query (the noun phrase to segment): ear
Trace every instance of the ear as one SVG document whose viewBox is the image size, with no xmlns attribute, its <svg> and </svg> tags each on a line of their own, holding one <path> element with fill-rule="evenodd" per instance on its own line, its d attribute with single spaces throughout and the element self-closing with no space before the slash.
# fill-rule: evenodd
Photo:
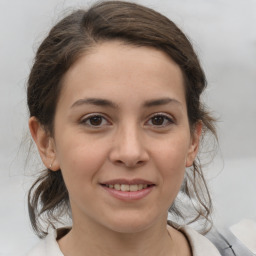
<svg viewBox="0 0 256 256">
<path fill-rule="evenodd" d="M 202 123 L 200 120 L 195 126 L 191 134 L 191 140 L 187 157 L 186 162 L 186 167 L 188 167 L 192 166 L 195 159 L 197 155 L 199 148 L 200 139 L 202 131 Z"/>
<path fill-rule="evenodd" d="M 59 164 L 56 158 L 56 152 L 54 140 L 53 138 L 45 129 L 34 116 L 29 119 L 29 127 L 32 137 L 36 144 L 41 158 L 44 164 L 47 168 L 52 170 L 55 171 L 59 170 L 60 168 Z"/>
</svg>

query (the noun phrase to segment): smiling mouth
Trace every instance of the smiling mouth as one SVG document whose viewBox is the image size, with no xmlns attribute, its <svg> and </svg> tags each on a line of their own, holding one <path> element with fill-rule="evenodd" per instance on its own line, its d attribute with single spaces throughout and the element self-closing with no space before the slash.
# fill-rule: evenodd
<svg viewBox="0 0 256 256">
<path fill-rule="evenodd" d="M 126 192 L 134 192 L 138 191 L 154 186 L 154 184 L 130 184 L 132 185 L 126 184 L 101 184 L 101 185 L 114 190 Z"/>
</svg>

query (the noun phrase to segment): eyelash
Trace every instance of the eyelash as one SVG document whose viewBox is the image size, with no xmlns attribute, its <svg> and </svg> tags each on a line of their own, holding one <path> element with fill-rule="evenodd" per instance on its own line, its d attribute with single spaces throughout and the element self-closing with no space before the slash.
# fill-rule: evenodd
<svg viewBox="0 0 256 256">
<path fill-rule="evenodd" d="M 93 128 L 100 128 L 102 127 L 102 123 L 103 120 L 108 123 L 107 125 L 110 125 L 110 122 L 107 120 L 108 119 L 101 114 L 99 113 L 95 114 L 91 114 L 86 116 L 86 117 L 82 119 L 80 123 L 84 125 L 86 125 Z M 93 118 L 100 118 L 101 121 L 99 125 L 93 125 L 92 122 L 91 124 Z M 89 121 L 90 123 L 86 123 Z M 107 124 L 103 124 L 104 125 L 105 125 Z"/>
<path fill-rule="evenodd" d="M 111 124 L 107 119 L 105 116 L 100 113 L 95 113 L 97 114 L 91 114 L 82 119 L 80 123 L 87 126 L 94 128 L 103 128 L 101 127 L 107 125 L 111 125 Z M 165 122 L 164 124 L 156 125 L 153 124 L 149 125 L 158 128 L 163 128 L 175 123 L 173 119 L 173 118 L 166 114 L 160 113 L 156 113 L 152 115 L 146 123 L 146 124 L 151 121 L 152 123 L 153 118 L 163 118 L 163 122 Z M 94 125 L 90 122 L 94 121 L 92 120 L 94 118 L 99 118 L 100 123 L 98 125 Z M 103 124 L 102 123 L 103 121 L 107 123 Z M 97 120 L 93 120 L 95 121 L 97 121 Z M 89 122 L 91 123 L 87 123 L 88 122 Z"/>
<path fill-rule="evenodd" d="M 156 125 L 153 124 L 151 125 L 157 128 L 162 128 L 167 127 L 167 126 L 175 123 L 173 118 L 169 115 L 162 113 L 157 113 L 153 114 L 147 122 L 151 121 L 152 123 L 152 119 L 157 117 L 158 119 L 159 117 L 165 119 L 163 120 L 165 123 L 166 124 Z"/>
</svg>

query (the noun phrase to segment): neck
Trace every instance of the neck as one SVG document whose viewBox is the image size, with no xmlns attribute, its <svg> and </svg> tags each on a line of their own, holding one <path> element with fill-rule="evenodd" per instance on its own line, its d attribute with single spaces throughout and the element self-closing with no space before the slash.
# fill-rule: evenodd
<svg viewBox="0 0 256 256">
<path fill-rule="evenodd" d="M 118 232 L 102 227 L 96 227 L 90 222 L 85 225 L 74 223 L 72 230 L 65 236 L 59 240 L 60 247 L 64 255 L 74 256 L 86 255 L 115 256 L 119 255 L 126 256 L 154 256 L 152 255 L 164 256 L 168 255 L 170 256 L 175 255 L 175 244 L 169 234 L 166 227 L 166 220 L 157 225 L 149 227 L 147 229 L 134 233 L 124 233 Z"/>
</svg>

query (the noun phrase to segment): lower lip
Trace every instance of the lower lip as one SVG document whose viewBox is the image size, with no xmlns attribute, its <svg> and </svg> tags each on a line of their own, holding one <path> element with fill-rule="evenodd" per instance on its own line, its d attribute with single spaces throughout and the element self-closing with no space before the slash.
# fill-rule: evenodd
<svg viewBox="0 0 256 256">
<path fill-rule="evenodd" d="M 126 201 L 139 200 L 145 197 L 153 190 L 154 186 L 150 186 L 144 189 L 137 191 L 130 191 L 132 192 L 117 190 L 104 186 L 102 186 L 109 194 L 118 199 Z"/>
</svg>

